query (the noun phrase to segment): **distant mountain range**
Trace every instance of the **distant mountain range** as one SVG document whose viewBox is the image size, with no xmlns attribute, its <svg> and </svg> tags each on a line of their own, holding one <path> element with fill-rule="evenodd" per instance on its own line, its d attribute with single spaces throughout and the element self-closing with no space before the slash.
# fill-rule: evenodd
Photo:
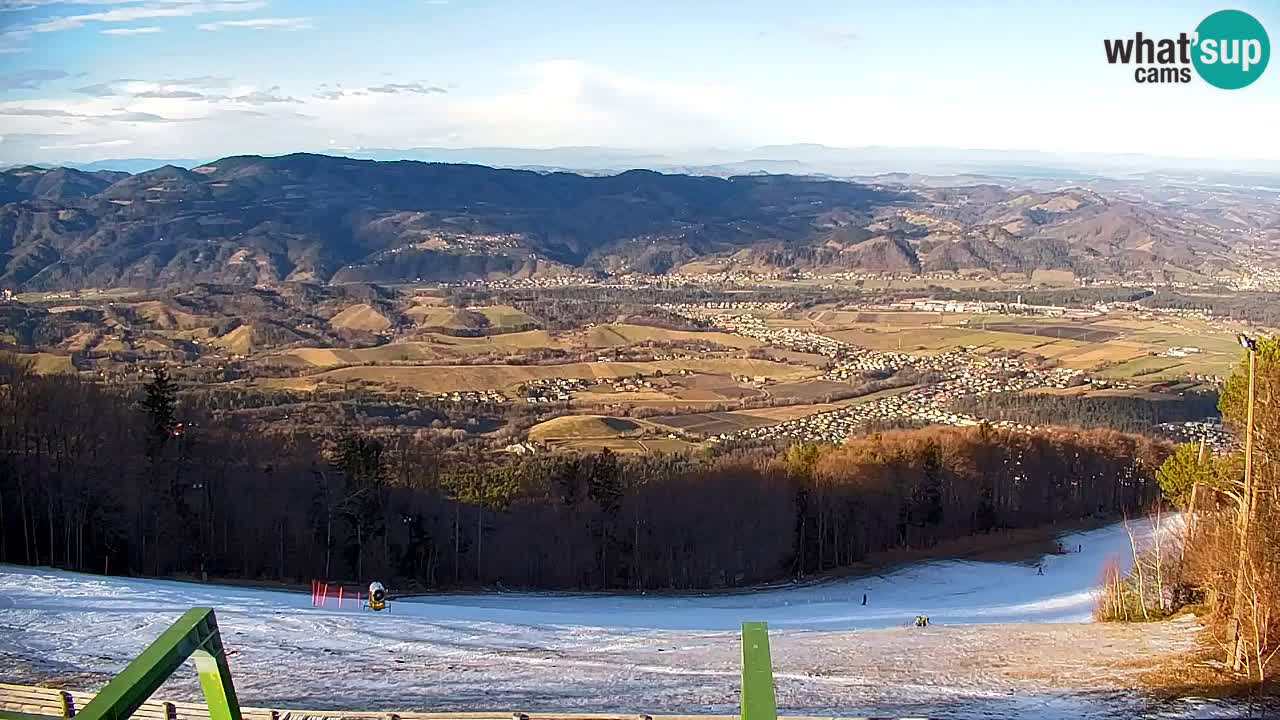
<svg viewBox="0 0 1280 720">
<path fill-rule="evenodd" d="M 341 282 L 450 281 L 492 276 L 587 270 L 669 272 L 696 260 L 749 269 L 965 270 L 1016 271 L 1059 269 L 1090 276 L 1151 276 L 1172 271 L 1208 275 L 1230 266 L 1231 234 L 1275 216 L 1246 216 L 1236 204 L 1222 209 L 1202 204 L 1194 214 L 1129 197 L 1111 197 L 1078 187 L 1039 192 L 985 184 L 976 176 L 948 188 L 902 175 L 882 176 L 872 184 L 793 175 L 696 176 L 637 170 L 599 176 L 406 161 L 386 162 L 297 153 L 281 157 L 234 156 L 191 168 L 167 166 L 136 174 L 105 170 L 23 167 L 0 172 L 0 287 L 36 290 L 91 287 L 178 285 L 200 282 L 252 285 L 285 281 Z"/>
<path fill-rule="evenodd" d="M 978 174 L 1024 180 L 1043 178 L 1067 181 L 1095 178 L 1126 178 L 1153 173 L 1174 173 L 1190 181 L 1212 175 L 1217 183 L 1223 176 L 1244 177 L 1253 182 L 1261 175 L 1269 178 L 1272 186 L 1280 185 L 1280 162 L 1159 157 L 1136 154 L 1092 154 L 947 148 L 871 147 L 844 148 L 813 144 L 788 144 L 739 149 L 642 150 L 593 146 L 540 148 L 487 147 L 459 148 L 422 147 L 404 148 L 348 148 L 321 150 L 321 154 L 386 161 L 405 160 L 432 162 L 478 164 L 494 167 L 548 171 L 571 171 L 586 174 L 612 174 L 633 169 L 648 169 L 662 172 L 725 177 L 758 173 L 822 175 L 848 179 L 897 172 L 932 175 Z M 81 163 L 63 163 L 67 167 L 88 171 L 108 170 L 139 173 L 167 165 L 189 168 L 210 162 L 216 158 L 188 159 L 120 158 Z"/>
</svg>

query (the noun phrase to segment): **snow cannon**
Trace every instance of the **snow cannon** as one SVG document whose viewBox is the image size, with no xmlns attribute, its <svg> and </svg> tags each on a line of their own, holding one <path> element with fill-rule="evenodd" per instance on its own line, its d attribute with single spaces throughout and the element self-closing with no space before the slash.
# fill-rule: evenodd
<svg viewBox="0 0 1280 720">
<path fill-rule="evenodd" d="M 371 610 L 380 611 L 386 608 L 386 591 L 383 585 L 378 582 L 373 582 L 369 585 L 367 607 Z"/>
</svg>

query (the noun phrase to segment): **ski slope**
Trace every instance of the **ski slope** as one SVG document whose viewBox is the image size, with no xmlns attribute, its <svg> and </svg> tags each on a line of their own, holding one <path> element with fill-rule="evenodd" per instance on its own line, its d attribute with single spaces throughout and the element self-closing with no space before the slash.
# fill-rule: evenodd
<svg viewBox="0 0 1280 720">
<path fill-rule="evenodd" d="M 881 628 L 906 625 L 917 615 L 928 615 L 935 624 L 1089 621 L 1101 569 L 1109 559 L 1128 567 L 1132 558 L 1130 540 L 1121 524 L 1062 536 L 1062 546 L 1082 551 L 1043 557 L 1039 563 L 998 563 L 952 560 L 914 563 L 883 575 L 728 592 L 698 594 L 459 593 L 415 596 L 392 601 L 392 614 L 397 624 L 410 619 L 431 622 L 500 623 L 514 625 L 556 625 L 627 629 L 690 630 L 736 630 L 743 620 L 766 620 L 775 628 L 818 630 Z M 311 609 L 309 595 L 303 593 L 150 579 L 107 578 L 54 570 L 0 566 L 0 612 L 59 609 L 138 614 L 208 604 L 223 614 L 291 611 L 305 617 L 320 618 L 341 614 L 331 597 L 327 609 Z M 1132 527 L 1140 541 L 1151 532 L 1149 524 L 1136 522 Z M 359 617 L 354 603 L 348 596 L 345 609 Z"/>
<path fill-rule="evenodd" d="M 1017 624 L 1088 622 L 1100 569 L 1109 560 L 1131 561 L 1130 539 L 1119 525 L 1062 536 L 1062 544 L 1083 551 L 1043 557 L 1043 576 L 1034 565 L 953 561 L 917 562 L 885 575 L 731 593 L 630 595 L 535 593 L 443 594 L 393 600 L 391 613 L 312 607 L 307 593 L 157 580 L 112 578 L 39 568 L 0 566 L 0 681 L 72 679 L 92 685 L 120 669 L 187 607 L 215 606 L 244 703 L 258 705 L 362 708 L 580 710 L 731 713 L 736 710 L 737 664 L 736 631 L 743 620 L 767 620 L 773 630 L 780 705 L 811 714 L 881 714 L 893 706 L 915 711 L 931 699 L 1018 710 L 1030 697 L 1041 711 L 1055 706 L 1062 690 L 1046 690 L 1028 678 L 991 671 L 984 643 L 1015 642 L 1012 653 L 1079 652 L 1069 626 Z M 1134 644 L 1115 626 L 1099 626 L 1099 653 L 1165 652 L 1181 647 L 1185 633 L 1174 630 L 1135 636 Z M 913 672 L 924 662 L 942 663 L 928 685 L 907 687 L 876 672 Z M 176 683 L 171 696 L 197 696 L 193 679 Z M 919 614 L 929 615 L 935 626 L 923 631 L 904 628 Z M 1149 523 L 1137 522 L 1134 531 L 1150 533 Z M 1082 709 L 1070 698 L 1068 716 Z"/>
</svg>

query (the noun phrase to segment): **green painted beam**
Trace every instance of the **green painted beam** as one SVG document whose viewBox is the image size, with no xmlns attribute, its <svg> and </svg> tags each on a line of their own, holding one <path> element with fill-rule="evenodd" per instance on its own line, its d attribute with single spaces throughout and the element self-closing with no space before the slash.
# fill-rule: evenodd
<svg viewBox="0 0 1280 720">
<path fill-rule="evenodd" d="M 741 720 L 777 720 L 777 714 L 767 624 L 763 622 L 742 622 L 742 655 Z"/>
<path fill-rule="evenodd" d="M 196 664 L 212 720 L 240 720 L 240 713 L 213 608 L 193 608 L 184 614 L 120 673 L 75 716 L 84 720 L 127 720 L 191 655 L 196 655 Z"/>
</svg>

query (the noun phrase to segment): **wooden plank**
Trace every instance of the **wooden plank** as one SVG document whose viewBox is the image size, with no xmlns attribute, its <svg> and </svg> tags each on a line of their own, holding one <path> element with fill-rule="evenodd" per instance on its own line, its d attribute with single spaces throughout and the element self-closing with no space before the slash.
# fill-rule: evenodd
<svg viewBox="0 0 1280 720">
<path fill-rule="evenodd" d="M 401 720 L 511 720 L 516 713 L 511 711 L 464 712 L 403 712 L 381 711 L 307 710 L 241 707 L 241 716 L 247 720 L 324 720 L 328 718 L 348 718 L 372 720 L 387 720 L 393 713 Z M 8 710 L 61 717 L 61 689 L 0 683 L 0 707 Z M 621 713 L 519 713 L 528 720 L 740 720 L 738 715 L 649 715 Z M 207 707 L 201 702 L 170 701 L 179 720 L 205 720 L 209 717 Z M 168 720 L 163 700 L 153 699 L 143 704 L 133 716 L 136 720 Z M 84 707 L 96 694 L 92 692 L 69 691 L 77 709 Z M 830 716 L 779 716 L 779 720 L 859 720 Z"/>
</svg>

